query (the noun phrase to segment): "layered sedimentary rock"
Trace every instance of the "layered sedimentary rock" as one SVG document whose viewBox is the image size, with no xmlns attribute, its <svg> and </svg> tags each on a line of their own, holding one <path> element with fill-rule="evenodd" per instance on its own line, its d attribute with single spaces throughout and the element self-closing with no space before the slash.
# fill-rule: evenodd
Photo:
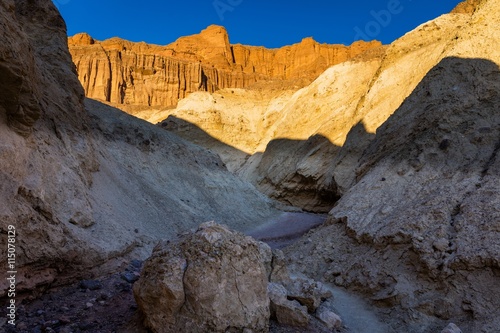
<svg viewBox="0 0 500 333">
<path fill-rule="evenodd" d="M 380 46 L 380 42 L 357 42 L 350 46 L 319 44 L 311 38 L 306 38 L 297 44 L 277 49 L 230 44 L 228 34 L 223 27 L 213 25 L 204 30 L 200 34 L 181 38 L 171 44 L 164 46 L 151 45 L 144 43 L 134 43 L 115 38 L 100 42 L 85 34 L 79 34 L 69 38 L 70 51 L 79 74 L 79 79 L 83 86 L 87 97 L 118 104 L 149 106 L 175 106 L 179 100 L 196 91 L 212 92 L 224 88 L 243 88 L 251 86 L 257 82 L 273 80 L 298 82 L 300 84 L 309 83 L 328 67 L 356 56 L 366 51 Z"/>
<path fill-rule="evenodd" d="M 15 264 L 17 293 L 89 273 L 91 268 L 130 255 L 146 257 L 158 237 L 169 238 L 208 219 L 216 219 L 240 230 L 248 229 L 274 215 L 273 203 L 248 184 L 227 172 L 217 156 L 155 126 L 94 101 L 89 101 L 84 106 L 84 92 L 78 80 L 68 51 L 65 24 L 52 2 L 39 0 L 5 0 L 0 5 L 0 23 L 2 30 L 0 49 L 0 182 L 0 227 L 2 236 L 15 229 L 16 260 Z M 2 257 L 7 258 L 7 237 L 1 236 L 0 243 Z M 4 295 L 7 288 L 5 278 L 0 284 L 0 294 Z"/>
</svg>

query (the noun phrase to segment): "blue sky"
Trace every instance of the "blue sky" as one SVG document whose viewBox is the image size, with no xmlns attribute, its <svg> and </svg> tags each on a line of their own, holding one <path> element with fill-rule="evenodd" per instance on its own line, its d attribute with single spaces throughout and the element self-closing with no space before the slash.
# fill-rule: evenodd
<svg viewBox="0 0 500 333">
<path fill-rule="evenodd" d="M 356 39 L 379 40 L 387 44 L 419 25 L 444 13 L 450 12 L 461 0 L 406 0 L 338 1 L 250 0 L 139 0 L 53 0 L 61 12 L 67 24 L 69 36 L 81 32 L 87 32 L 96 39 L 101 40 L 116 36 L 133 41 L 142 41 L 163 45 L 173 42 L 179 37 L 197 33 L 209 25 L 214 24 L 225 26 L 229 33 L 231 44 L 240 43 L 248 45 L 261 45 L 272 48 L 299 42 L 306 37 L 311 37 L 322 43 L 350 44 Z"/>
</svg>

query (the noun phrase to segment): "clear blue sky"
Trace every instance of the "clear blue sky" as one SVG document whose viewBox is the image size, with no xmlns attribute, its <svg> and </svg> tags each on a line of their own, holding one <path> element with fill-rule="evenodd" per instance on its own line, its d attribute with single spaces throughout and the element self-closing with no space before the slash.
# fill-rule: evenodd
<svg viewBox="0 0 500 333">
<path fill-rule="evenodd" d="M 61 12 L 67 24 L 69 36 L 81 32 L 87 32 L 96 39 L 101 40 L 116 36 L 133 41 L 142 41 L 163 45 L 173 42 L 179 37 L 197 33 L 209 25 L 214 24 L 225 26 L 229 33 L 231 44 L 240 43 L 248 45 L 261 45 L 274 48 L 299 42 L 305 37 L 311 37 L 320 42 L 350 44 L 356 39 L 377 39 L 387 44 L 419 25 L 444 13 L 450 12 L 461 0 L 377 0 L 343 1 L 325 0 L 321 1 L 267 0 L 119 0 L 53 0 Z"/>
</svg>

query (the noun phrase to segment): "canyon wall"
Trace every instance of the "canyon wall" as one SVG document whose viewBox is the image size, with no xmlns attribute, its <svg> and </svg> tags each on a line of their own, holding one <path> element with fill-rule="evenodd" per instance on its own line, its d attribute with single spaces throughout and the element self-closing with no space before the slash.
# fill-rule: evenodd
<svg viewBox="0 0 500 333">
<path fill-rule="evenodd" d="M 0 46 L 0 193 L 0 254 L 7 259 L 7 231 L 15 230 L 15 256 L 16 286 L 18 293 L 89 276 L 95 272 L 105 274 L 107 268 L 117 265 L 126 257 L 145 258 L 160 238 L 168 239 L 207 220 L 216 220 L 240 230 L 250 229 L 277 214 L 276 205 L 250 185 L 227 171 L 217 156 L 158 127 L 95 101 L 86 101 L 68 50 L 65 23 L 52 2 L 43 0 L 5 0 L 0 3 L 0 25 L 3 31 Z M 0 298 L 8 291 L 7 280 L 0 281 Z"/>
<path fill-rule="evenodd" d="M 236 153 L 225 146 L 196 142 L 217 151 L 232 171 L 255 184 L 261 191 L 270 196 L 312 211 L 328 211 L 339 197 L 356 181 L 355 165 L 381 125 L 386 121 L 413 91 L 429 71 L 443 59 L 443 54 L 448 50 L 460 27 L 468 24 L 470 17 L 477 7 L 477 2 L 469 1 L 457 7 L 455 11 L 423 24 L 386 47 L 370 50 L 359 56 L 329 68 L 310 84 L 297 91 L 272 92 L 224 89 L 212 94 L 198 92 L 179 102 L 177 108 L 138 115 L 152 122 L 157 122 L 168 117 L 181 119 L 205 131 L 209 136 L 235 148 Z M 190 131 L 172 129 L 189 140 Z M 250 155 L 242 160 L 238 150 Z"/>
<path fill-rule="evenodd" d="M 262 191 L 272 197 L 310 210 L 323 211 L 331 208 L 328 223 L 305 235 L 304 239 L 286 250 L 295 270 L 359 293 L 380 309 L 380 314 L 394 331 L 426 333 L 438 332 L 452 320 L 466 332 L 491 332 L 500 327 L 497 312 L 500 296 L 498 292 L 500 265 L 500 193 L 500 95 L 499 0 L 471 0 L 461 4 L 452 12 L 425 23 L 395 41 L 379 56 L 348 61 L 331 67 L 309 85 L 297 91 L 280 92 L 276 95 L 227 88 L 213 94 L 197 93 L 180 102 L 176 109 L 164 111 L 164 126 L 179 119 L 203 130 L 210 136 L 249 154 L 237 164 L 230 149 L 212 144 L 208 146 L 220 154 L 239 175 L 250 180 Z M 173 130 L 189 139 L 190 130 L 182 131 L 174 126 Z M 249 115 L 242 111 L 253 105 L 254 115 Z M 155 121 L 161 118 L 161 112 L 155 112 Z"/>
<path fill-rule="evenodd" d="M 379 96 L 367 94 L 363 102 L 365 112 L 360 127 L 350 132 L 334 164 L 335 179 L 342 182 L 344 193 L 329 214 L 329 222 L 307 235 L 308 242 L 299 242 L 287 251 L 298 270 L 345 288 L 357 291 L 381 309 L 380 313 L 394 331 L 419 332 L 438 332 L 450 322 L 454 322 L 465 332 L 488 332 L 497 330 L 500 324 L 497 314 L 500 296 L 498 288 L 493 287 L 500 283 L 500 209 L 500 61 L 498 24 L 500 16 L 498 0 L 470 1 L 460 7 L 470 9 L 441 17 L 421 26 L 392 45 L 387 52 L 405 49 L 398 58 L 388 56 L 370 91 Z M 418 78 L 418 83 L 391 113 L 380 101 L 396 96 L 398 90 L 410 81 L 392 80 L 396 71 L 403 80 L 403 72 Z M 435 42 L 432 48 L 418 46 L 423 37 L 432 37 Z M 372 136 L 366 137 L 364 131 L 375 132 Z"/>
<path fill-rule="evenodd" d="M 71 54 L 77 69 L 79 79 L 88 97 L 117 104 L 148 106 L 175 106 L 179 100 L 196 91 L 214 92 L 223 88 L 247 88 L 258 82 L 268 82 L 275 79 L 281 84 L 302 86 L 312 81 L 328 67 L 352 58 L 368 50 L 380 47 L 380 42 L 357 42 L 350 46 L 321 44 L 316 42 L 311 38 L 306 38 L 297 44 L 276 49 L 230 44 L 228 34 L 223 27 L 212 25 L 199 34 L 180 38 L 172 44 L 161 46 L 130 42 L 117 38 L 101 41 L 97 41 L 87 34 L 78 34 L 68 39 Z"/>
</svg>

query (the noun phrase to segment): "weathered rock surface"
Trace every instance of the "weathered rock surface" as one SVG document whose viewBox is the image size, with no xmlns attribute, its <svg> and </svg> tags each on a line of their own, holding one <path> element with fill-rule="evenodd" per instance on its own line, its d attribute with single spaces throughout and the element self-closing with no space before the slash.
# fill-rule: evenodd
<svg viewBox="0 0 500 333">
<path fill-rule="evenodd" d="M 79 83 L 68 51 L 65 24 L 52 2 L 37 0 L 7 0 L 0 4 L 0 23 L 3 32 L 0 47 L 0 133 L 0 185 L 0 204 L 1 233 L 5 234 L 9 224 L 16 228 L 17 292 L 60 282 L 64 279 L 93 274 L 91 268 L 107 263 L 111 266 L 120 262 L 120 258 L 129 255 L 146 257 L 157 239 L 167 239 L 208 219 L 216 219 L 239 230 L 247 230 L 277 214 L 274 204 L 248 184 L 228 172 L 218 157 L 157 127 L 94 101 L 89 101 L 84 106 L 84 92 Z M 1 254 L 5 256 L 7 237 L 0 237 Z M 0 282 L 0 293 L 5 294 L 7 280 Z"/>
<path fill-rule="evenodd" d="M 328 67 L 354 57 L 367 50 L 380 47 L 380 42 L 357 42 L 350 46 L 319 44 L 311 38 L 306 38 L 297 44 L 277 49 L 230 44 L 228 34 L 223 27 L 212 25 L 196 35 L 180 38 L 172 44 L 164 46 L 151 45 L 144 43 L 134 43 L 116 38 L 98 42 L 86 34 L 79 34 L 69 38 L 70 50 L 87 97 L 118 104 L 140 105 L 144 107 L 153 106 L 175 106 L 179 100 L 196 91 L 205 91 L 212 92 L 225 88 L 243 88 L 264 80 L 288 81 L 301 85 L 309 83 Z"/>
<path fill-rule="evenodd" d="M 287 294 L 288 299 L 299 301 L 298 302 L 302 305 L 306 306 L 309 313 L 314 313 L 318 308 L 322 302 L 331 297 L 332 297 L 332 293 L 322 285 L 322 283 L 308 279 L 298 278 L 292 278 L 286 285 L 288 293 Z"/>
<path fill-rule="evenodd" d="M 316 312 L 315 316 L 331 330 L 340 330 L 342 327 L 342 321 L 340 317 L 335 313 L 325 306 L 321 306 Z"/>
<path fill-rule="evenodd" d="M 458 326 L 453 323 L 450 323 L 447 327 L 442 330 L 441 333 L 462 333 L 462 332 Z"/>
<path fill-rule="evenodd" d="M 18 133 L 25 136 L 29 134 L 32 127 L 41 114 L 40 106 L 38 103 L 41 97 L 38 87 L 40 74 L 38 71 L 34 54 L 24 57 L 19 56 L 27 49 L 31 47 L 24 33 L 18 29 L 15 23 L 9 20 L 6 14 L 2 13 L 2 19 L 0 24 L 2 31 L 7 31 L 11 30 L 13 34 L 1 36 L 3 45 L 0 56 L 0 75 L 2 79 L 0 83 L 0 98 L 1 116 L 6 119 L 8 125 Z M 6 2 L 4 8 L 11 11 L 16 9 Z"/>
<path fill-rule="evenodd" d="M 282 251 L 272 251 L 268 245 L 236 232 L 214 222 L 202 223 L 195 232 L 183 234 L 177 242 L 165 241 L 156 246 L 151 257 L 146 261 L 140 278 L 134 286 L 134 295 L 138 305 L 144 316 L 145 325 L 154 332 L 264 332 L 268 331 L 270 319 L 275 319 L 279 324 L 296 327 L 308 327 L 314 313 L 327 328 L 339 328 L 340 318 L 331 311 L 331 306 L 323 302 L 333 295 L 320 283 L 307 278 L 292 277 L 288 274 Z"/>
<path fill-rule="evenodd" d="M 456 38 L 461 28 L 471 24 L 471 16 L 477 6 L 476 1 L 467 1 L 452 13 L 421 25 L 389 46 L 331 67 L 322 74 L 311 84 L 298 91 L 267 93 L 227 90 L 221 90 L 214 94 L 202 93 L 194 94 L 181 101 L 176 109 L 163 111 L 164 119 L 170 115 L 194 125 L 225 145 L 207 143 L 207 147 L 217 152 L 231 170 L 254 184 L 264 193 L 272 197 L 308 210 L 321 212 L 331 208 L 339 197 L 355 184 L 357 163 L 373 138 L 376 131 L 401 105 L 414 90 L 428 72 L 447 55 L 456 43 Z M 456 54 L 481 55 L 471 43 L 468 51 L 464 46 Z M 491 44 L 481 46 L 493 55 L 496 49 Z M 160 120 L 162 112 L 151 113 L 152 121 Z M 184 131 L 181 135 L 189 139 L 190 131 Z M 245 158 L 241 151 L 253 156 Z M 253 110 L 252 115 L 245 111 L 249 108 Z M 469 39 L 464 34 L 461 39 Z M 236 149 L 228 149 L 228 145 Z"/>
<path fill-rule="evenodd" d="M 396 329 L 404 327 L 406 332 L 437 332 L 450 321 L 457 323 L 464 331 L 489 332 L 500 326 L 497 314 L 500 296 L 494 286 L 499 284 L 500 232 L 500 157 L 498 153 L 500 145 L 500 70 L 499 33 L 494 27 L 500 23 L 500 3 L 496 0 L 483 1 L 469 13 L 445 15 L 418 28 L 390 46 L 384 62 L 400 47 L 401 55 L 382 67 L 364 100 L 362 126 L 370 133 L 376 128 L 376 134 L 367 140 L 359 137 L 359 130 L 348 135 L 337 168 L 336 181 L 341 183 L 346 192 L 331 211 L 329 222 L 306 236 L 312 241 L 307 244 L 301 243 L 286 252 L 296 260 L 295 268 L 361 293 L 375 304 L 393 309 L 385 318 Z M 407 72 L 422 78 L 387 121 L 383 119 L 390 109 L 386 102 L 384 112 L 376 101 L 392 92 L 391 104 L 401 95 L 396 94 L 399 80 Z M 409 42 L 417 36 L 433 36 L 440 54 L 409 46 Z M 429 56 L 411 60 L 418 66 L 409 67 L 412 53 L 427 52 Z M 389 76 L 398 68 L 412 68 L 398 76 Z M 436 60 L 429 70 L 424 68 Z"/>
<path fill-rule="evenodd" d="M 139 307 L 144 314 L 146 326 L 155 332 L 241 332 L 248 329 L 254 332 L 268 332 L 269 300 L 267 293 L 267 277 L 264 262 L 257 242 L 251 238 L 231 231 L 222 226 L 210 222 L 202 224 L 196 232 L 183 237 L 177 242 L 160 245 L 156 247 L 151 258 L 146 261 L 141 277 L 134 287 L 134 294 Z"/>
<path fill-rule="evenodd" d="M 322 212 L 332 207 L 340 195 L 355 182 L 354 169 L 358 159 L 371 140 L 377 128 L 396 110 L 422 79 L 427 72 L 442 59 L 444 51 L 456 36 L 457 27 L 464 25 L 470 18 L 470 14 L 449 14 L 422 25 L 395 42 L 381 52 L 347 61 L 329 68 L 312 83 L 302 90 L 270 93 L 221 90 L 214 94 L 194 94 L 181 101 L 176 109 L 163 111 L 164 119 L 171 115 L 195 125 L 217 140 L 253 156 L 242 160 L 238 153 L 215 145 L 208 146 L 219 153 L 231 170 L 255 184 L 265 194 L 312 211 Z M 161 112 L 155 112 L 153 122 L 161 119 Z M 352 129 L 358 133 L 345 142 Z M 249 107 L 255 111 L 250 114 L 246 111 Z M 189 139 L 189 132 L 184 132 L 184 137 Z"/>
<path fill-rule="evenodd" d="M 287 297 L 287 291 L 284 286 L 274 283 L 270 283 L 268 286 L 268 290 L 270 301 L 271 317 L 276 319 L 281 324 L 296 327 L 304 327 L 308 325 L 310 320 L 306 306 L 301 305 L 297 300 L 289 300 Z"/>
</svg>

